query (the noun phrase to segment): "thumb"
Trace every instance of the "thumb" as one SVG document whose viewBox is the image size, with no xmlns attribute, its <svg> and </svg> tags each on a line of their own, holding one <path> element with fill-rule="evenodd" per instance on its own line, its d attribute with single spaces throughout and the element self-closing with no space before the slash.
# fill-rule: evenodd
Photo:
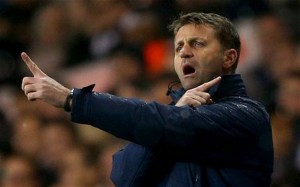
<svg viewBox="0 0 300 187">
<path fill-rule="evenodd" d="M 25 52 L 22 52 L 21 55 L 22 60 L 24 61 L 29 69 L 35 78 L 36 77 L 45 77 L 46 75 L 31 59 Z"/>
<path fill-rule="evenodd" d="M 212 87 L 217 84 L 221 81 L 221 77 L 219 76 L 217 77 L 212 80 L 201 85 L 196 88 L 197 91 L 202 91 L 202 92 L 206 91 Z"/>
</svg>

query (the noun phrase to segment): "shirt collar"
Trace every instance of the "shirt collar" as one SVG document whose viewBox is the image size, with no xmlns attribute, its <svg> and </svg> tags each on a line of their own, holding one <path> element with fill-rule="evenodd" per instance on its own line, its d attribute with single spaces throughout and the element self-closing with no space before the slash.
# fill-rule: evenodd
<svg viewBox="0 0 300 187">
<path fill-rule="evenodd" d="M 229 96 L 247 96 L 245 86 L 242 79 L 240 74 L 234 74 L 230 75 L 223 75 L 221 76 L 222 78 L 220 82 L 208 90 L 208 92 L 211 96 L 211 97 L 215 102 L 220 99 Z M 170 95 L 172 99 L 175 103 L 181 98 L 186 91 L 185 89 L 181 88 L 177 90 L 172 90 L 170 91 Z"/>
</svg>

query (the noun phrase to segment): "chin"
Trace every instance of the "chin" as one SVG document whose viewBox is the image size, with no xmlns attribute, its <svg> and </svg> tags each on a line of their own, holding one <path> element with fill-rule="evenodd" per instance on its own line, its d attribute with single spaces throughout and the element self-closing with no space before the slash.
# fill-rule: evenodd
<svg viewBox="0 0 300 187">
<path fill-rule="evenodd" d="M 198 86 L 197 84 L 186 84 L 182 83 L 182 87 L 186 90 L 188 90 L 194 88 Z"/>
</svg>

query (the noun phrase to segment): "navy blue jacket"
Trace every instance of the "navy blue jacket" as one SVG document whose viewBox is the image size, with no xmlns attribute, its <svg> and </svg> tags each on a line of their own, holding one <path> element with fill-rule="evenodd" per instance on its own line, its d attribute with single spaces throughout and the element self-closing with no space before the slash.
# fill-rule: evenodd
<svg viewBox="0 0 300 187">
<path fill-rule="evenodd" d="M 80 90 L 75 88 L 72 104 L 72 121 L 79 123 L 90 124 L 116 136 L 132 142 L 113 156 L 114 164 L 111 177 L 116 186 L 121 187 L 149 186 L 168 187 L 188 187 L 192 186 L 207 187 L 269 187 L 273 164 L 273 151 L 271 130 L 269 116 L 262 105 L 250 99 L 246 94 L 245 87 L 240 75 L 227 75 L 222 77 L 221 83 L 209 90 L 214 103 L 210 105 L 205 105 L 194 108 L 188 106 L 180 107 L 169 105 L 163 105 L 156 102 L 146 102 L 136 99 L 130 99 L 118 97 L 109 94 L 92 92 L 93 85 Z M 176 93 L 172 95 L 177 99 L 185 92 Z"/>
</svg>

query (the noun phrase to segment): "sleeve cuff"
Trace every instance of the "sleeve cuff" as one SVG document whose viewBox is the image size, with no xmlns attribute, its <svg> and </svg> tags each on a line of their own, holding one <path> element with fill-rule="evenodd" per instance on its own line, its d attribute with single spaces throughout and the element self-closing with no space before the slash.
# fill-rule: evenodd
<svg viewBox="0 0 300 187">
<path fill-rule="evenodd" d="M 78 123 L 88 123 L 89 120 L 85 119 L 84 116 L 89 113 L 89 109 L 88 105 L 89 105 L 88 101 L 88 97 L 85 97 L 85 95 L 93 94 L 92 93 L 93 89 L 95 86 L 95 84 L 91 84 L 91 85 L 84 87 L 81 89 L 79 89 L 75 88 L 74 91 L 72 101 L 71 117 L 71 121 Z M 84 118 L 84 122 L 83 120 Z"/>
</svg>

